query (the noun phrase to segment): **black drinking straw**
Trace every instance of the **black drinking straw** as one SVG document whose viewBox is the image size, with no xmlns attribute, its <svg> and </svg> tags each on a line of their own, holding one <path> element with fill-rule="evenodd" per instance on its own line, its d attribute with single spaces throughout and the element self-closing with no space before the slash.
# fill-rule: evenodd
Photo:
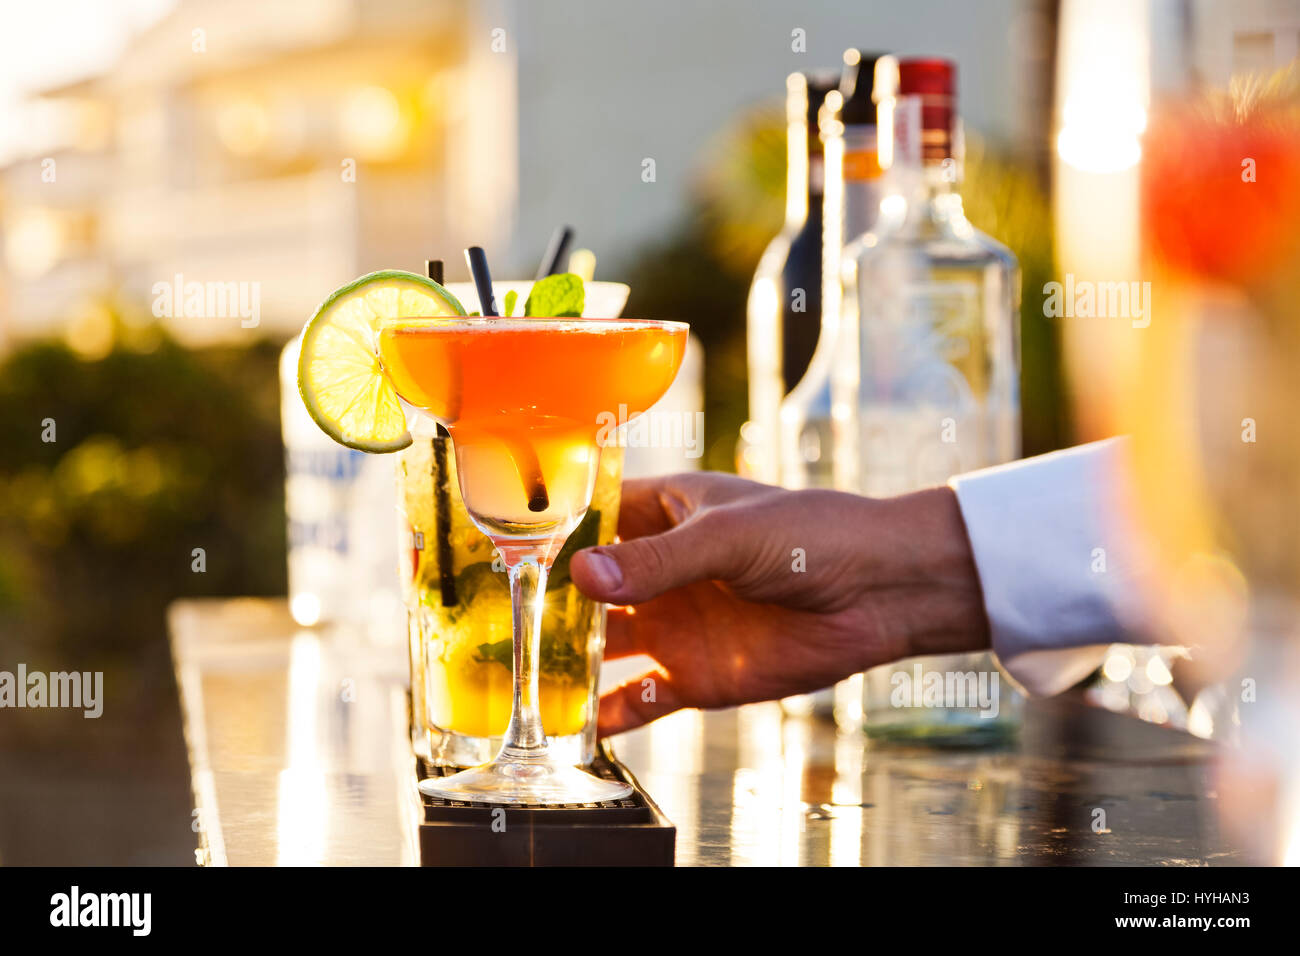
<svg viewBox="0 0 1300 956">
<path fill-rule="evenodd" d="M 481 314 L 486 317 L 499 317 L 500 313 L 497 307 L 493 293 L 492 283 L 485 253 L 481 247 L 473 246 L 466 249 L 465 254 L 476 288 L 480 303 Z"/>
<path fill-rule="evenodd" d="M 526 440 L 505 439 L 507 449 L 514 462 L 527 495 L 529 510 L 535 513 L 545 512 L 549 507 L 549 496 L 540 464 L 534 449 Z M 471 246 L 464 252 L 474 280 L 482 309 L 484 317 L 500 317 L 493 295 L 491 279 L 484 250 L 479 246 Z"/>
<path fill-rule="evenodd" d="M 537 280 L 561 272 L 561 264 L 566 255 L 574 234 L 573 228 L 567 225 L 563 225 L 556 228 L 553 233 L 536 275 Z"/>
<path fill-rule="evenodd" d="M 452 607 L 458 604 L 455 580 L 454 557 L 450 539 L 451 529 L 451 505 L 448 485 L 449 477 L 447 453 L 450 436 L 444 427 L 439 423 L 436 437 L 432 440 L 433 460 L 431 472 L 435 501 L 435 523 L 436 551 L 441 599 L 443 607 Z M 429 278 L 441 284 L 443 276 L 443 262 L 439 260 L 426 260 L 426 271 Z"/>
</svg>

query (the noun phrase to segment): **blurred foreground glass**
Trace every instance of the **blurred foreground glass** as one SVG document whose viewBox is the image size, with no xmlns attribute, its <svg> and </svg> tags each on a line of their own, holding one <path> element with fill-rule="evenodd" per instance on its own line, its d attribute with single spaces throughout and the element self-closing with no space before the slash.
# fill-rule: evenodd
<svg viewBox="0 0 1300 956">
<path fill-rule="evenodd" d="M 473 524 L 461 496 L 450 438 L 445 436 L 419 438 L 398 456 L 397 468 L 401 577 L 407 610 L 412 672 L 412 720 L 417 742 L 439 765 L 472 766 L 489 761 L 499 748 L 512 711 L 513 649 L 510 589 L 506 568 L 489 538 Z M 541 717 L 554 755 L 573 765 L 588 765 L 595 756 L 597 685 L 604 644 L 605 606 L 582 595 L 568 578 L 569 557 L 580 548 L 612 542 L 616 533 L 624 452 L 615 446 L 602 449 L 590 509 L 561 551 L 550 572 L 543 611 L 539 671 Z"/>
<path fill-rule="evenodd" d="M 1165 630 L 1194 651 L 1174 670 L 1175 687 L 1192 702 L 1188 723 L 1196 732 L 1234 743 L 1222 749 L 1214 775 L 1219 830 L 1257 864 L 1300 864 L 1300 535 L 1300 415 L 1300 322 L 1300 240 L 1293 225 L 1300 213 L 1300 63 L 1267 77 L 1243 77 L 1227 90 L 1204 89 L 1185 102 L 1165 100 L 1154 111 L 1142 146 L 1139 187 L 1131 192 L 1141 216 L 1141 259 L 1107 277 L 1133 283 L 1127 321 L 1100 323 L 1112 330 L 1101 353 L 1085 353 L 1072 379 L 1082 386 L 1074 398 L 1081 408 L 1106 410 L 1105 432 L 1132 436 L 1133 512 L 1151 545 L 1153 571 L 1142 590 Z M 1096 323 L 1077 333 L 1092 338 Z"/>
</svg>

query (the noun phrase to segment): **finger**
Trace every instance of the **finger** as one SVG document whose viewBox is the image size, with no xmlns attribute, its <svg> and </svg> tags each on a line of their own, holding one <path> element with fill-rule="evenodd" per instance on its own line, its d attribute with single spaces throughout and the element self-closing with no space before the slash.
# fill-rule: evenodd
<svg viewBox="0 0 1300 956">
<path fill-rule="evenodd" d="M 600 700 L 597 733 L 599 737 L 614 735 L 640 726 L 680 709 L 685 706 L 680 700 L 668 676 L 660 670 L 648 672 L 624 683 L 603 695 Z"/>
<path fill-rule="evenodd" d="M 740 498 L 771 492 L 773 487 L 736 476 L 709 472 L 689 472 L 673 475 L 627 480 L 624 484 L 618 532 L 624 540 L 663 532 L 682 523 L 691 516 L 707 506 L 724 504 Z"/>
<path fill-rule="evenodd" d="M 662 634 L 668 629 L 669 616 L 653 601 L 636 607 L 624 606 L 609 607 L 607 614 L 604 659 L 610 660 L 651 653 L 653 636 L 657 633 Z M 669 632 L 675 632 L 678 628 L 672 628 Z"/>
<path fill-rule="evenodd" d="M 667 477 L 656 477 L 639 479 L 628 479 L 623 485 L 619 511 L 618 534 L 625 540 L 664 532 L 677 523 L 675 519 L 678 512 L 665 509 L 663 500 L 667 495 L 671 501 L 680 501 L 680 496 L 671 490 Z"/>
<path fill-rule="evenodd" d="M 745 543 L 734 535 L 719 533 L 719 520 L 707 514 L 665 532 L 579 551 L 570 563 L 570 573 L 578 588 L 592 598 L 614 604 L 638 604 L 672 589 L 700 580 L 728 578 L 728 571 L 745 560 Z"/>
<path fill-rule="evenodd" d="M 607 611 L 605 634 L 604 660 L 612 660 L 644 653 L 642 642 L 639 638 L 639 615 L 627 613 L 633 609 L 610 607 Z"/>
</svg>

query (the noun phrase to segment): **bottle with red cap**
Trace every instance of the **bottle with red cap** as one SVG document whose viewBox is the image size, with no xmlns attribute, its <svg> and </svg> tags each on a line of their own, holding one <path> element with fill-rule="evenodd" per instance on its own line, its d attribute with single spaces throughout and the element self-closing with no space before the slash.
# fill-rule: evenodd
<svg viewBox="0 0 1300 956">
<path fill-rule="evenodd" d="M 956 106 L 956 67 L 950 60 L 900 59 L 896 98 L 881 105 L 881 162 L 890 185 L 873 227 L 847 244 L 841 257 L 841 334 L 832 389 L 835 478 L 837 487 L 872 496 L 895 495 L 945 482 L 953 475 L 1015 459 L 1020 451 L 1019 374 L 1019 265 L 1009 249 L 973 227 L 964 216 L 961 197 L 962 137 Z M 978 706 L 918 708 L 897 705 L 898 667 L 869 672 L 864 703 L 868 731 L 964 743 L 1002 735 L 1015 725 L 1014 707 L 1003 707 L 999 717 L 988 717 Z M 925 671 L 994 672 L 989 660 L 948 661 L 927 657 Z M 900 665 L 908 680 L 915 680 L 913 660 Z"/>
</svg>

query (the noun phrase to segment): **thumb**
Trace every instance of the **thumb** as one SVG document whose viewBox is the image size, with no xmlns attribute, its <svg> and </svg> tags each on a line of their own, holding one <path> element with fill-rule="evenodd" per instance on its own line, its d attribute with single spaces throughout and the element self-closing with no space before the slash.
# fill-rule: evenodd
<svg viewBox="0 0 1300 956">
<path fill-rule="evenodd" d="M 665 592 L 700 580 L 725 579 L 732 564 L 731 556 L 737 547 L 734 537 L 720 534 L 701 516 L 659 534 L 646 536 L 615 544 L 585 549 L 575 555 L 570 566 L 571 576 L 580 589 L 592 598 L 614 604 L 634 604 L 644 602 Z"/>
</svg>

